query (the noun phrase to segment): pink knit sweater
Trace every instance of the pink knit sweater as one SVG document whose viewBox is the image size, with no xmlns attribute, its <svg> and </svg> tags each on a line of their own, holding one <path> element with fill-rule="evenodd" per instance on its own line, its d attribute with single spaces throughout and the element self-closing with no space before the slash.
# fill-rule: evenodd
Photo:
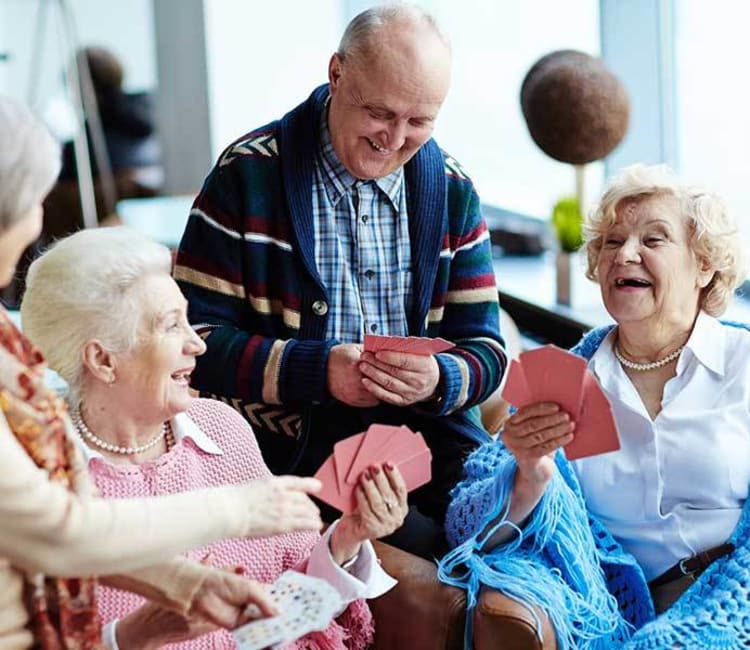
<svg viewBox="0 0 750 650">
<path fill-rule="evenodd" d="M 241 482 L 270 475 L 253 434 L 246 422 L 234 409 L 218 401 L 196 398 L 187 414 L 223 451 L 222 455 L 208 454 L 197 447 L 190 438 L 183 439 L 171 450 L 157 459 L 138 465 L 113 465 L 100 458 L 93 458 L 89 463 L 89 471 L 102 495 L 107 498 L 127 498 L 160 495 Z M 314 533 L 294 533 L 266 538 L 225 540 L 189 552 L 187 556 L 201 562 L 210 552 L 209 563 L 217 567 L 243 566 L 248 577 L 267 583 L 273 582 L 282 572 L 290 568 L 303 570 L 311 550 L 320 537 Z M 365 601 L 355 601 L 323 632 L 310 634 L 288 647 L 303 650 L 364 649 L 371 643 L 373 635 L 372 617 Z M 103 623 L 122 617 L 144 602 L 142 598 L 130 593 L 104 587 L 99 587 L 99 605 Z M 235 647 L 230 633 L 218 631 L 185 643 L 173 645 L 167 647 L 197 650 Z"/>
</svg>

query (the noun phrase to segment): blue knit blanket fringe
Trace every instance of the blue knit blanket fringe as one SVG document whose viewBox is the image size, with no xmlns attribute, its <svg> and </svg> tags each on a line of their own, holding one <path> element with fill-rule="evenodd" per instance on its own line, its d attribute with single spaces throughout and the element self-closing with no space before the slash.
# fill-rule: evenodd
<svg viewBox="0 0 750 650">
<path fill-rule="evenodd" d="M 481 472 L 485 477 L 476 482 L 469 478 L 457 487 L 448 519 L 454 524 L 461 520 L 466 522 L 448 531 L 450 542 L 458 544 L 439 563 L 439 574 L 442 581 L 466 589 L 468 609 L 465 647 L 471 648 L 473 612 L 480 587 L 487 585 L 524 604 L 535 604 L 548 614 L 556 633 L 559 649 L 576 648 L 587 650 L 611 648 L 614 642 L 628 638 L 632 627 L 619 613 L 617 600 L 609 593 L 603 572 L 598 560 L 596 547 L 580 497 L 567 487 L 559 474 L 553 478 L 540 503 L 521 530 L 506 519 L 516 467 L 509 453 L 498 442 L 481 447 L 467 462 L 467 474 Z M 486 552 L 482 552 L 483 542 L 504 527 L 515 529 L 511 540 Z M 542 625 L 535 608 L 528 606 L 536 622 L 537 636 L 542 637 Z M 483 511 L 480 526 L 469 520 L 479 504 Z M 482 466 L 496 468 L 497 473 L 482 471 Z M 488 522 L 497 522 L 484 532 Z M 466 536 L 468 529 L 475 533 Z"/>
</svg>

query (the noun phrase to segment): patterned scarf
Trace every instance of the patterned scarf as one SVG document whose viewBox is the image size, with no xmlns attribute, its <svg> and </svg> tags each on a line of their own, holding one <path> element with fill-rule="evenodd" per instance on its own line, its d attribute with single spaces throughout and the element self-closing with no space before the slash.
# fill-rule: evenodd
<svg viewBox="0 0 750 650">
<path fill-rule="evenodd" d="M 15 327 L 4 310 L 0 307 L 0 409 L 12 433 L 38 467 L 46 470 L 50 481 L 62 484 L 68 489 L 79 494 L 86 491 L 86 483 L 77 479 L 83 476 L 73 444 L 67 432 L 68 424 L 67 411 L 62 399 L 43 385 L 45 365 L 42 355 Z M 101 648 L 100 625 L 95 596 L 96 581 L 92 579 L 59 579 L 38 574 L 28 576 L 27 601 L 37 648 L 48 650 L 96 650 Z"/>
</svg>

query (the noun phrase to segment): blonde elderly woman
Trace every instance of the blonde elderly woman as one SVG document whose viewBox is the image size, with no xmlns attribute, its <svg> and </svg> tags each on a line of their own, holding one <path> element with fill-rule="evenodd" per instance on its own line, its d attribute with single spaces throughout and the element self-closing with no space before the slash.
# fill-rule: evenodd
<svg viewBox="0 0 750 650">
<path fill-rule="evenodd" d="M 466 461 L 466 477 L 454 494 L 447 525 L 454 550 L 442 561 L 441 572 L 445 579 L 468 588 L 473 598 L 481 586 L 498 589 L 526 603 L 540 606 L 552 618 L 559 648 L 616 648 L 621 642 L 632 648 L 738 648 L 750 645 L 750 509 L 747 500 L 750 477 L 750 332 L 718 321 L 743 277 L 738 233 L 718 196 L 682 185 L 665 166 L 629 166 L 611 181 L 586 226 L 587 277 L 599 283 L 605 307 L 617 324 L 590 332 L 572 351 L 584 357 L 610 400 L 622 440 L 619 451 L 568 463 L 559 450 L 576 436 L 574 414 L 562 412 L 555 403 L 539 403 L 518 409 L 505 425 L 500 442 L 482 447 Z M 464 565 L 461 579 L 451 572 Z"/>
<path fill-rule="evenodd" d="M 112 575 L 102 581 L 138 591 L 175 610 L 170 616 L 199 616 L 232 627 L 248 602 L 256 602 L 265 614 L 273 611 L 260 586 L 249 580 L 190 561 L 170 558 L 178 552 L 225 537 L 269 534 L 300 529 L 314 529 L 321 524 L 316 509 L 305 493 L 317 485 L 291 477 L 258 481 L 158 499 L 144 499 L 115 502 L 92 498 L 81 457 L 71 441 L 75 435 L 62 400 L 42 384 L 45 365 L 42 355 L 14 326 L 5 311 L 0 307 L 0 559 L 0 648 L 102 648 L 92 574 Z M 25 247 L 39 235 L 42 217 L 41 202 L 58 175 L 60 151 L 56 142 L 32 115 L 14 102 L 0 98 L 0 285 L 6 286 L 13 276 L 14 266 Z M 150 613 L 163 616 L 166 610 L 149 604 Z"/>
<path fill-rule="evenodd" d="M 270 477 L 252 430 L 240 414 L 220 401 L 193 398 L 189 391 L 190 374 L 206 346 L 187 322 L 187 303 L 170 274 L 171 260 L 169 250 L 123 227 L 81 231 L 57 243 L 31 265 L 21 311 L 24 329 L 49 359 L 50 364 L 69 384 L 72 415 L 92 478 L 104 497 L 115 498 L 158 495 Z M 380 569 L 369 540 L 391 533 L 402 524 L 406 511 L 406 489 L 397 468 L 375 466 L 359 481 L 356 512 L 334 523 L 322 538 L 314 533 L 299 533 L 259 540 L 224 540 L 194 551 L 191 557 L 218 566 L 240 566 L 247 576 L 270 583 L 288 568 L 299 568 L 330 581 L 352 605 L 324 631 L 300 640 L 300 648 L 365 648 L 372 639 L 372 618 L 363 599 L 381 595 L 395 583 Z M 147 638 L 157 639 L 160 630 L 168 641 L 176 630 L 137 611 L 139 598 L 104 588 L 99 603 L 105 620 L 126 617 L 117 626 L 124 637 L 147 630 Z M 234 647 L 228 632 L 221 631 L 185 644 L 186 648 Z"/>
</svg>

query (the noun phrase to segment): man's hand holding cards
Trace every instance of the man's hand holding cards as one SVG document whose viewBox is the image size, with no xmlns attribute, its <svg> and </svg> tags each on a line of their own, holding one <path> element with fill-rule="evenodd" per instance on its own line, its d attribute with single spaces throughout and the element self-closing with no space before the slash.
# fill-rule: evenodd
<svg viewBox="0 0 750 650">
<path fill-rule="evenodd" d="M 399 406 L 406 406 L 426 401 L 433 397 L 437 388 L 440 376 L 439 367 L 433 355 L 451 349 L 455 345 L 441 338 L 386 336 L 365 335 L 364 348 L 359 369 L 363 376 L 363 385 L 373 396 L 382 401 Z"/>
</svg>

